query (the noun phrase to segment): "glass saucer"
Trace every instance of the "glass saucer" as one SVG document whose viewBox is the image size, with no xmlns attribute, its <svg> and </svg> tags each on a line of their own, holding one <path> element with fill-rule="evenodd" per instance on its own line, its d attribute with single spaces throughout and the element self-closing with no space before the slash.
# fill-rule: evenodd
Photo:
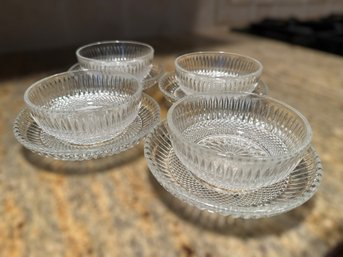
<svg viewBox="0 0 343 257">
<path fill-rule="evenodd" d="M 158 123 L 160 119 L 160 109 L 158 104 L 154 99 L 144 93 L 142 96 L 141 105 L 138 115 L 134 121 L 122 132 L 120 134 L 109 140 L 101 143 L 89 145 L 79 145 L 60 140 L 44 132 L 32 118 L 28 109 L 23 109 L 17 117 L 14 123 L 13 131 L 15 136 L 19 142 L 26 148 L 41 155 L 62 160 L 79 161 L 100 158 L 120 153 L 132 147 L 148 134 Z"/>
<path fill-rule="evenodd" d="M 164 74 L 159 81 L 159 88 L 162 93 L 167 101 L 171 103 L 173 103 L 185 96 L 185 94 L 180 87 L 176 78 L 176 76 L 175 72 L 170 72 Z M 257 85 L 253 93 L 260 95 L 267 95 L 268 93 L 268 87 L 264 82 L 260 80 Z"/>
<path fill-rule="evenodd" d="M 168 191 L 179 199 L 200 209 L 218 213 L 222 215 L 229 215 L 242 218 L 258 218 L 271 216 L 283 213 L 295 208 L 301 205 L 311 198 L 317 190 L 320 183 L 323 171 L 319 157 L 313 148 L 310 148 L 301 162 L 286 179 L 275 184 L 265 187 L 250 191 L 233 191 L 216 188 L 192 175 L 179 160 L 174 153 L 170 140 L 167 128 L 167 122 L 163 121 L 148 136 L 145 142 L 144 151 L 150 170 L 160 184 Z"/>
<path fill-rule="evenodd" d="M 151 69 L 148 75 L 144 78 L 142 82 L 143 84 L 143 91 L 152 87 L 157 83 L 161 76 L 163 72 L 162 66 L 158 64 L 153 64 Z M 76 63 L 69 68 L 68 71 L 73 71 L 80 70 L 81 68 L 79 63 Z"/>
</svg>

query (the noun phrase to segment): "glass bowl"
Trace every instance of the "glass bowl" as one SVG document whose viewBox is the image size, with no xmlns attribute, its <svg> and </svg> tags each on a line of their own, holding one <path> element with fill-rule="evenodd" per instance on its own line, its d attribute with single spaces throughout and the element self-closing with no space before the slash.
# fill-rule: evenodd
<svg viewBox="0 0 343 257">
<path fill-rule="evenodd" d="M 159 88 L 165 98 L 169 103 L 173 103 L 180 99 L 186 95 L 182 89 L 181 89 L 176 77 L 175 72 L 166 72 L 159 80 Z M 263 95 L 268 95 L 268 89 L 269 91 L 267 84 L 261 80 L 259 80 L 253 92 L 254 94 Z"/>
<path fill-rule="evenodd" d="M 310 145 L 312 132 L 308 121 L 298 111 L 287 105 L 272 98 L 248 93 L 238 93 L 229 95 L 218 95 L 220 94 L 186 96 L 177 102 L 169 109 L 167 117 L 171 140 L 175 153 L 182 163 L 196 176 L 210 184 L 220 188 L 234 190 L 250 190 L 273 184 L 285 178 L 297 165 Z"/>
<path fill-rule="evenodd" d="M 263 69 L 262 63 L 250 57 L 237 54 L 222 52 L 195 52 L 179 56 L 175 61 L 176 75 L 182 90 L 188 95 L 195 93 L 205 92 L 209 93 L 218 92 L 235 92 L 239 91 L 248 92 L 252 92 L 256 86 Z"/>
<path fill-rule="evenodd" d="M 123 72 L 131 74 L 135 76 L 140 80 L 143 80 L 149 73 L 152 66 L 152 62 L 154 55 L 154 51 L 153 47 L 147 44 L 133 41 L 105 41 L 89 44 L 81 47 L 76 51 L 76 55 L 81 68 L 99 70 L 109 70 Z"/>
<path fill-rule="evenodd" d="M 33 118 L 40 127 L 47 133 L 62 140 L 76 144 L 92 144 L 108 140 L 112 138 L 126 128 L 137 116 L 140 105 L 142 91 L 142 87 L 138 81 L 134 76 L 128 74 L 89 70 L 85 71 L 77 71 L 60 73 L 43 79 L 37 82 L 28 88 L 25 93 L 24 98 Z"/>
</svg>

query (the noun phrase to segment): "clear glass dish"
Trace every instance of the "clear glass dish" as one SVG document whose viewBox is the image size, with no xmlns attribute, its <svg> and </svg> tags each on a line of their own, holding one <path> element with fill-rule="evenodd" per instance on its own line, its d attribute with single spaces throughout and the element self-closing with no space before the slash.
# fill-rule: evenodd
<svg viewBox="0 0 343 257">
<path fill-rule="evenodd" d="M 263 68 L 262 64 L 257 60 L 250 57 L 232 53 L 220 52 L 195 52 L 179 56 L 175 61 L 176 75 L 181 88 L 187 95 L 196 93 L 233 92 L 251 92 L 254 90 Z"/>
<path fill-rule="evenodd" d="M 219 189 L 210 185 L 192 174 L 182 163 L 176 156 L 170 140 L 169 132 L 167 128 L 167 122 L 161 122 L 147 137 L 145 141 L 144 153 L 150 170 L 159 183 L 168 191 L 179 199 L 202 210 L 205 210 L 223 215 L 229 215 L 234 217 L 247 218 L 258 218 L 267 217 L 283 213 L 291 210 L 301 205 L 311 198 L 317 190 L 320 184 L 323 172 L 322 166 L 319 158 L 313 147 L 307 150 L 298 166 L 292 170 L 290 174 L 283 180 L 269 186 L 242 193 L 234 191 Z"/>
<path fill-rule="evenodd" d="M 42 129 L 47 133 L 62 140 L 76 144 L 93 144 L 108 140 L 125 129 L 136 117 L 138 113 L 142 92 L 142 88 L 137 79 L 132 75 L 121 73 L 104 72 L 91 70 L 85 71 L 77 71 L 60 73 L 43 79 L 35 83 L 26 90 L 24 97 L 27 106 L 31 112 L 32 117 Z"/>
<path fill-rule="evenodd" d="M 166 73 L 160 78 L 159 83 L 159 88 L 165 98 L 169 103 L 173 103 L 180 99 L 186 95 L 184 91 L 183 92 L 177 79 L 175 72 L 169 72 L 167 73 Z M 261 80 L 259 80 L 253 92 L 254 94 L 261 95 L 268 95 L 268 86 Z"/>
<path fill-rule="evenodd" d="M 143 80 L 149 73 L 152 66 L 152 62 L 154 55 L 154 50 L 152 46 L 144 43 L 132 41 L 103 41 L 86 45 L 79 48 L 76 52 L 77 59 L 82 68 L 98 70 L 107 70 L 123 72 L 131 74 L 135 76 L 140 80 Z"/>
<path fill-rule="evenodd" d="M 163 72 L 163 69 L 161 65 L 157 64 L 152 64 L 152 67 L 149 72 L 144 78 L 141 82 L 142 82 L 143 88 L 143 90 L 149 89 L 150 88 L 157 84 Z M 68 71 L 75 71 L 82 70 L 82 69 L 79 63 L 76 63 L 69 68 Z"/>
<path fill-rule="evenodd" d="M 310 146 L 312 131 L 307 119 L 295 109 L 275 99 L 265 96 L 261 96 L 249 93 L 197 95 L 183 97 L 169 109 L 167 116 L 171 139 L 175 153 L 184 165 L 195 175 L 211 184 L 221 188 L 243 191 L 270 185 L 284 179 L 298 165 L 304 154 Z"/>
<path fill-rule="evenodd" d="M 89 145 L 81 145 L 69 143 L 52 136 L 43 131 L 33 119 L 30 114 L 30 110 L 26 109 L 22 110 L 15 120 L 13 128 L 14 134 L 19 143 L 23 145 L 26 148 L 40 155 L 50 157 L 61 160 L 78 161 L 100 158 L 120 153 L 127 150 L 135 145 L 151 131 L 158 123 L 160 119 L 160 109 L 158 103 L 152 98 L 145 94 L 143 94 L 140 108 L 138 114 L 132 123 L 123 131 L 117 135 L 112 135 L 111 139 L 101 143 Z"/>
</svg>

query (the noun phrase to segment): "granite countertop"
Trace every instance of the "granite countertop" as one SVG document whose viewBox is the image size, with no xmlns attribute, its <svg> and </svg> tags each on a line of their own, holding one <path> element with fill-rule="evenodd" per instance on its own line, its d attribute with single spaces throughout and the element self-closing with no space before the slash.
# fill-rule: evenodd
<svg viewBox="0 0 343 257">
<path fill-rule="evenodd" d="M 123 154 L 105 159 L 78 163 L 63 162 L 40 157 L 24 149 L 15 139 L 12 133 L 12 124 L 17 114 L 24 107 L 23 93 L 31 83 L 54 71 L 26 75 L 0 80 L 0 257 L 34 257 L 123 256 L 200 256 L 204 257 L 231 256 L 239 257 L 258 256 L 326 256 L 343 238 L 343 114 L 343 59 L 337 56 L 260 38 L 219 30 L 201 34 L 201 40 L 188 37 L 184 39 L 185 47 L 174 52 L 173 47 L 177 40 L 170 43 L 170 51 L 157 52 L 156 60 L 162 62 L 166 71 L 173 71 L 173 60 L 178 54 L 196 50 L 221 50 L 250 55 L 260 60 L 264 65 L 263 79 L 269 86 L 271 96 L 281 99 L 301 111 L 308 119 L 314 131 L 313 144 L 321 157 L 325 173 L 319 190 L 313 199 L 293 211 L 267 219 L 249 220 L 234 219 L 200 211 L 177 200 L 162 189 L 150 174 L 143 156 L 142 144 Z M 162 117 L 165 117 L 167 105 L 156 88 L 150 92 L 162 106 Z"/>
</svg>

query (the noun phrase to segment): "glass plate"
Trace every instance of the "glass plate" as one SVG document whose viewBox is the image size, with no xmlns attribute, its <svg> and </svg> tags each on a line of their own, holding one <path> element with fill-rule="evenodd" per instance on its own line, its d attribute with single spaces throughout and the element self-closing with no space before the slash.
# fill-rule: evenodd
<svg viewBox="0 0 343 257">
<path fill-rule="evenodd" d="M 176 156 L 173 150 L 168 133 L 166 120 L 159 124 L 148 136 L 145 142 L 144 151 L 150 170 L 159 183 L 168 191 L 179 199 L 200 209 L 218 213 L 222 215 L 229 215 L 242 218 L 258 218 L 271 216 L 283 213 L 295 208 L 301 205 L 311 198 L 317 190 L 320 183 L 323 171 L 319 157 L 313 148 L 310 148 L 301 162 L 294 170 L 288 178 L 273 185 L 242 193 L 216 188 L 192 175 L 179 160 Z"/>
<path fill-rule="evenodd" d="M 120 153 L 132 147 L 136 144 L 151 131 L 160 120 L 160 109 L 158 104 L 154 99 L 144 93 L 141 102 L 141 106 L 137 117 L 124 131 L 110 140 L 101 143 L 89 145 L 79 145 L 60 140 L 44 132 L 36 123 L 32 118 L 28 109 L 23 109 L 17 117 L 14 123 L 14 134 L 17 139 L 23 146 L 32 151 L 44 156 L 55 158 L 55 159 L 77 161 L 100 158 Z"/>
<path fill-rule="evenodd" d="M 158 64 L 153 64 L 151 69 L 148 75 L 144 78 L 142 82 L 143 84 L 143 91 L 152 87 L 157 83 L 161 76 L 163 72 L 162 66 Z M 68 71 L 71 71 L 80 70 L 81 68 L 79 63 L 76 63 L 69 68 Z"/>
<path fill-rule="evenodd" d="M 180 87 L 177 81 L 176 77 L 175 72 L 170 72 L 164 74 L 159 81 L 159 88 L 162 93 L 167 101 L 171 103 L 173 103 L 185 96 L 185 94 Z M 267 95 L 268 93 L 268 87 L 264 82 L 260 80 L 255 89 L 252 93 L 254 93 L 260 95 Z"/>
</svg>

